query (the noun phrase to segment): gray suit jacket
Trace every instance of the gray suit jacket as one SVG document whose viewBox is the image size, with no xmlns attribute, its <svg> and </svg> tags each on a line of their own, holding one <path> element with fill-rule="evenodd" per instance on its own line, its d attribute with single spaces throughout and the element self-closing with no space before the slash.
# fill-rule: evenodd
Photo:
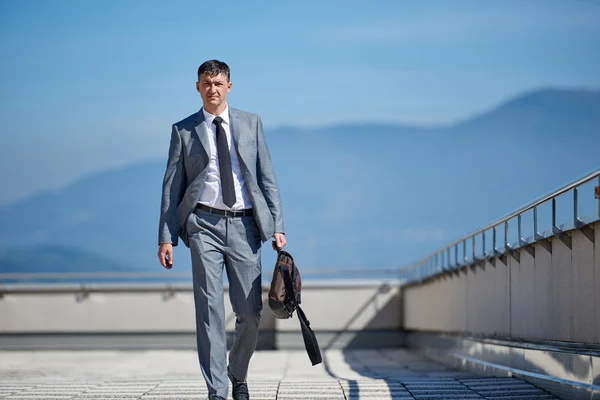
<svg viewBox="0 0 600 400">
<path fill-rule="evenodd" d="M 159 243 L 171 243 L 176 247 L 179 236 L 188 248 L 189 244 L 186 223 L 196 206 L 206 180 L 210 156 L 206 122 L 202 110 L 173 125 L 167 165 L 163 183 L 159 231 Z M 259 116 L 246 112 L 229 108 L 230 130 L 235 144 L 244 178 L 253 206 L 255 219 L 261 233 L 263 242 L 267 241 L 276 232 L 284 232 L 281 204 L 278 187 L 263 133 L 262 123 Z"/>
</svg>

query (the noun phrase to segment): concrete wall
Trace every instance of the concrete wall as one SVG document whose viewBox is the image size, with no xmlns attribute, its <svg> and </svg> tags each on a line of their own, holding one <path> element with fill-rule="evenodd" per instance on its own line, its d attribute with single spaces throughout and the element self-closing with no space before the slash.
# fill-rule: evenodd
<svg viewBox="0 0 600 400">
<path fill-rule="evenodd" d="M 405 329 L 478 334 L 525 339 L 556 340 L 589 343 L 600 343 L 600 222 L 596 222 L 593 226 L 594 243 L 579 230 L 568 231 L 572 245 L 570 250 L 558 237 L 551 237 L 552 253 L 539 243 L 533 244 L 534 256 L 524 249 L 518 250 L 519 262 L 511 256 L 496 257 L 493 265 L 490 261 L 460 271 L 442 275 L 424 283 L 403 288 L 404 316 Z"/>
<path fill-rule="evenodd" d="M 61 293 L 36 292 L 35 288 L 25 292 L 0 287 L 0 293 L 5 292 L 0 298 L 0 334 L 17 333 L 92 333 L 137 332 L 154 333 L 177 332 L 195 332 L 193 295 L 189 287 L 173 293 L 161 287 L 140 291 L 128 290 L 128 288 L 92 291 L 84 297 L 76 287 L 65 290 Z M 399 330 L 401 326 L 400 288 L 378 283 L 361 283 L 321 284 L 304 281 L 302 292 L 302 307 L 310 320 L 312 328 L 317 331 L 328 331 Z M 263 289 L 263 310 L 260 330 L 295 332 L 300 330 L 297 318 L 289 320 L 276 320 L 269 311 L 267 298 L 268 288 Z M 226 330 L 234 331 L 235 317 L 226 299 Z"/>
</svg>

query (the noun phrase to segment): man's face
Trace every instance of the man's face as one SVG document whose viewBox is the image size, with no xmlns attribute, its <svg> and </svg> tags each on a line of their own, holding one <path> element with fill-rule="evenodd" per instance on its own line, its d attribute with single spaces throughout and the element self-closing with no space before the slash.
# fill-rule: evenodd
<svg viewBox="0 0 600 400">
<path fill-rule="evenodd" d="M 215 76 L 210 76 L 204 73 L 200 75 L 199 81 L 196 83 L 196 87 L 202 98 L 204 105 L 210 108 L 217 108 L 226 101 L 226 97 L 230 90 L 232 85 L 231 82 L 227 82 L 227 77 L 222 73 Z"/>
</svg>

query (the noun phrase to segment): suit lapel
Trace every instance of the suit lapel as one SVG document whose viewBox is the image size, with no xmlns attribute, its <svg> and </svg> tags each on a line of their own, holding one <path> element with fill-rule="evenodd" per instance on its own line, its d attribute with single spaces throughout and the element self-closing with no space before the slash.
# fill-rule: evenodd
<svg viewBox="0 0 600 400">
<path fill-rule="evenodd" d="M 240 150 L 239 144 L 241 139 L 242 126 L 240 123 L 239 116 L 235 109 L 230 109 L 229 113 L 230 125 L 230 130 L 235 146 L 238 156 L 245 166 L 245 158 L 244 154 Z"/>
<path fill-rule="evenodd" d="M 239 141 L 240 141 L 240 127 L 238 118 L 238 114 L 235 110 L 230 108 L 229 114 L 230 124 L 230 129 L 236 148 L 237 149 Z"/>
<path fill-rule="evenodd" d="M 196 121 L 195 130 L 196 134 L 201 143 L 203 148 L 208 156 L 210 157 L 210 153 L 209 140 L 207 131 L 208 127 L 206 125 L 203 110 L 202 112 L 202 108 L 196 115 L 195 123 Z"/>
<path fill-rule="evenodd" d="M 230 109 L 229 114 L 230 130 L 238 156 L 245 166 L 246 157 L 243 152 L 240 152 L 239 144 L 242 137 L 243 126 L 235 109 Z M 208 156 L 210 157 L 210 152 L 209 139 L 207 129 L 211 129 L 206 124 L 202 108 L 196 115 L 195 123 L 196 122 L 195 130 L 196 134 Z"/>
</svg>

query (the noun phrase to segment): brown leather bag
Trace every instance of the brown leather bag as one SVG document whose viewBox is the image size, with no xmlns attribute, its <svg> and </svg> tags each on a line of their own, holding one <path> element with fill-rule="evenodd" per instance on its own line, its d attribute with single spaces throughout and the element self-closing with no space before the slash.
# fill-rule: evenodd
<svg viewBox="0 0 600 400">
<path fill-rule="evenodd" d="M 272 278 L 269 294 L 269 306 L 274 316 L 279 319 L 287 319 L 293 316 L 294 311 L 297 311 L 297 315 L 300 322 L 303 338 L 306 350 L 313 366 L 322 362 L 322 358 L 316 336 L 314 332 L 310 327 L 310 323 L 300 306 L 301 298 L 301 281 L 300 274 L 291 255 L 284 251 L 279 251 Z"/>
<path fill-rule="evenodd" d="M 269 294 L 269 305 L 275 317 L 279 319 L 286 319 L 291 318 L 297 306 L 301 301 L 301 277 L 292 257 L 287 251 L 279 251 L 272 278 Z M 284 277 L 289 275 L 293 288 L 286 288 Z"/>
</svg>

